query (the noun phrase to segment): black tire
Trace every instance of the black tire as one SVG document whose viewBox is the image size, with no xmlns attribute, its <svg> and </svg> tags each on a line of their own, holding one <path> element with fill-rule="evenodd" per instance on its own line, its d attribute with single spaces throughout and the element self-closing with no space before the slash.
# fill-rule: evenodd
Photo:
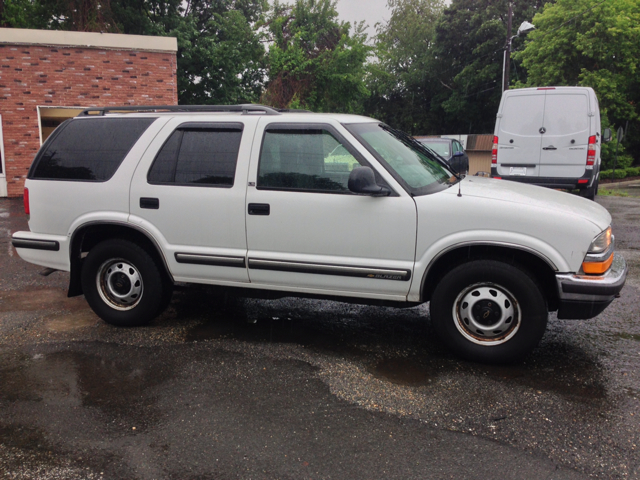
<svg viewBox="0 0 640 480">
<path fill-rule="evenodd" d="M 112 239 L 98 244 L 90 250 L 83 264 L 81 278 L 85 298 L 95 313 L 106 322 L 118 326 L 132 327 L 146 324 L 161 314 L 170 301 L 172 290 L 171 283 L 150 255 L 143 249 L 130 241 L 119 239 Z"/>
<path fill-rule="evenodd" d="M 579 195 L 584 198 L 591 200 L 595 200 L 595 197 L 597 193 L 599 184 L 599 180 L 597 179 L 596 179 L 591 187 L 579 190 Z"/>
<path fill-rule="evenodd" d="M 454 353 L 468 360 L 485 363 L 511 363 L 520 361 L 537 346 L 546 329 L 548 314 L 546 300 L 534 278 L 522 268 L 495 260 L 474 260 L 455 267 L 441 279 L 433 293 L 430 304 L 430 310 L 433 327 L 440 338 Z"/>
</svg>

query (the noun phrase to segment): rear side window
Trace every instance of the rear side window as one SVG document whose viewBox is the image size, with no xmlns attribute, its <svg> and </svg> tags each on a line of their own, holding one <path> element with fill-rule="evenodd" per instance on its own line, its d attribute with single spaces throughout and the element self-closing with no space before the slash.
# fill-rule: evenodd
<svg viewBox="0 0 640 480">
<path fill-rule="evenodd" d="M 104 182 L 111 178 L 135 143 L 156 118 L 91 118 L 67 121 L 51 137 L 51 141 L 46 143 L 34 163 L 29 174 L 29 178 L 42 179 L 86 181 Z"/>
<path fill-rule="evenodd" d="M 158 154 L 148 174 L 148 182 L 152 184 L 167 184 L 191 186 L 201 185 L 206 186 L 233 187 L 236 167 L 242 132 L 243 124 L 188 124 L 173 132 Z"/>
</svg>

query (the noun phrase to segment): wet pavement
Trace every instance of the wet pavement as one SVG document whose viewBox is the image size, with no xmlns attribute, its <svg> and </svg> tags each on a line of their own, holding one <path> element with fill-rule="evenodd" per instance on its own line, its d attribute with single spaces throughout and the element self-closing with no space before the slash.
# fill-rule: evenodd
<svg viewBox="0 0 640 480">
<path fill-rule="evenodd" d="M 15 479 L 165 479 L 472 478 L 487 479 L 640 478 L 640 199 L 603 196 L 597 200 L 612 212 L 617 246 L 629 263 L 630 274 L 622 296 L 598 317 L 587 321 L 560 321 L 552 314 L 543 342 L 524 363 L 513 366 L 487 366 L 460 361 L 443 349 L 433 335 L 426 306 L 402 310 L 305 299 L 258 300 L 230 297 L 212 288 L 178 288 L 168 311 L 148 327 L 122 330 L 105 324 L 91 312 L 83 298 L 66 298 L 67 274 L 37 275 L 41 268 L 20 261 L 10 244 L 10 233 L 27 227 L 20 200 L 0 199 L 0 478 Z"/>
</svg>

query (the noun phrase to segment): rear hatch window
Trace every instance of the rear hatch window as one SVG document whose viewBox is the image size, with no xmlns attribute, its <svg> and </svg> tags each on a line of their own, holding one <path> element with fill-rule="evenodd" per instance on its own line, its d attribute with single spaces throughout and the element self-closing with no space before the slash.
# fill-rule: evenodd
<svg viewBox="0 0 640 480">
<path fill-rule="evenodd" d="M 33 179 L 41 179 L 104 182 L 110 179 L 116 171 L 130 150 L 147 128 L 154 122 L 156 118 L 89 118 L 70 120 L 61 125 L 44 144 L 31 167 L 28 178 Z"/>
</svg>

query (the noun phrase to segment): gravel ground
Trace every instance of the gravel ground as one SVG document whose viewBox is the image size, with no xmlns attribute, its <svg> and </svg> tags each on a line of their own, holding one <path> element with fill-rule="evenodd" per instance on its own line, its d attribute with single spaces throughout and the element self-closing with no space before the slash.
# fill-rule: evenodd
<svg viewBox="0 0 640 480">
<path fill-rule="evenodd" d="M 427 306 L 401 310 L 304 299 L 258 300 L 229 297 L 211 288 L 178 288 L 168 312 L 147 328 L 121 329 L 106 325 L 89 310 L 83 298 L 65 298 L 67 274 L 37 275 L 39 268 L 19 260 L 9 242 L 10 232 L 26 228 L 20 202 L 0 199 L 0 478 L 194 478 L 640 478 L 640 347 L 640 199 L 603 197 L 597 200 L 612 212 L 617 245 L 630 265 L 630 276 L 621 297 L 598 317 L 588 321 L 558 321 L 553 314 L 541 345 L 523 364 L 508 367 L 486 366 L 460 361 L 442 348 L 432 334 Z"/>
</svg>

